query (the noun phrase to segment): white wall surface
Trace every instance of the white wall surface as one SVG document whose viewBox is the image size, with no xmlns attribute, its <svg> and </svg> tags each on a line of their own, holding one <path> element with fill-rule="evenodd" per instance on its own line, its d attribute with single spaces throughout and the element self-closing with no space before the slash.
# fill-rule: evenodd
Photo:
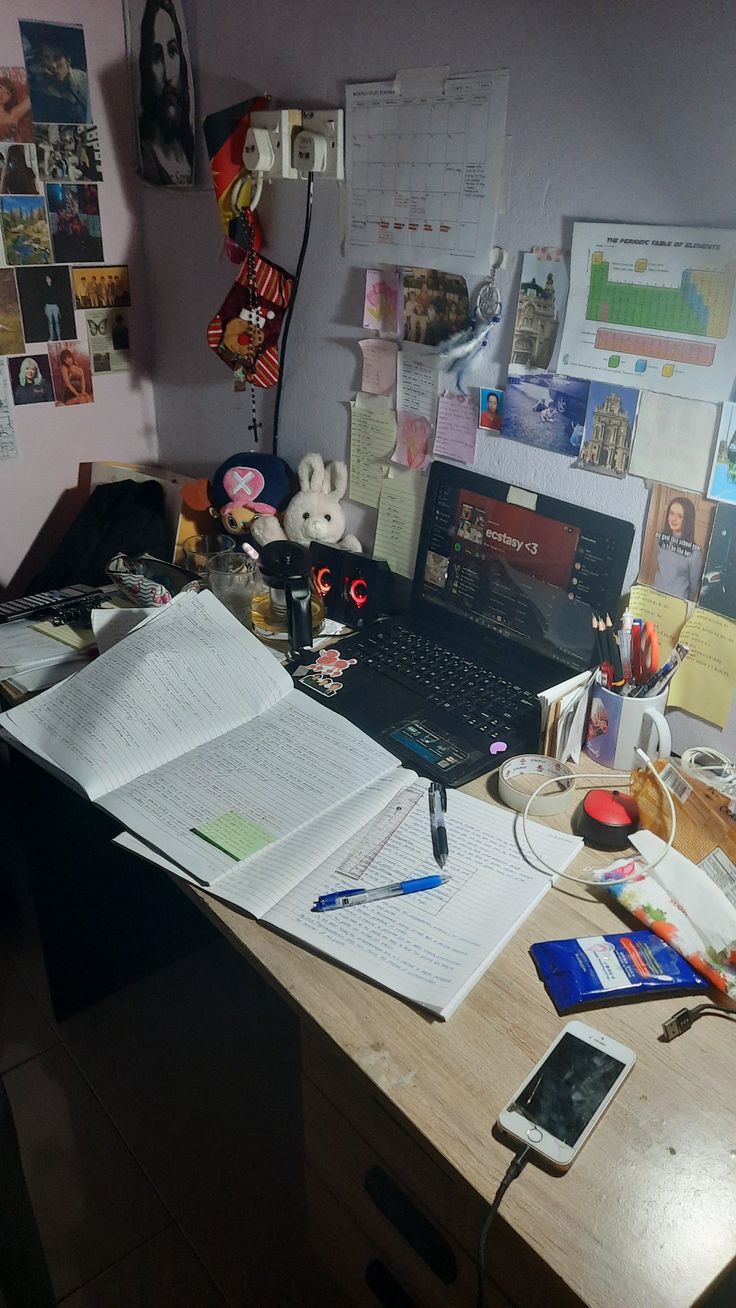
<svg viewBox="0 0 736 1308">
<path fill-rule="evenodd" d="M 98 187 L 105 262 L 129 264 L 132 305 L 130 313 L 133 372 L 93 378 L 95 403 L 66 409 L 48 405 L 28 406 L 14 410 L 20 458 L 0 465 L 0 594 L 9 584 L 16 593 L 50 554 L 82 502 L 77 492 L 79 463 L 96 460 L 157 461 L 153 391 L 148 373 L 150 366 L 149 324 L 145 306 L 146 278 L 143 266 L 138 201 L 142 188 L 133 175 L 135 152 L 120 0 L 33 0 L 19 7 L 7 0 L 0 7 L 0 66 L 23 65 L 18 18 L 82 24 L 85 32 L 93 118 L 99 127 L 103 180 Z M 77 335 L 87 348 L 86 326 L 83 313 L 76 313 Z"/>
<path fill-rule="evenodd" d="M 237 0 L 186 0 L 202 114 L 259 91 L 269 91 L 277 104 L 310 107 L 344 104 L 344 83 L 393 77 L 398 68 L 449 64 L 451 72 L 509 68 L 510 198 L 508 211 L 499 217 L 496 240 L 514 253 L 536 244 L 569 246 L 574 218 L 732 226 L 736 221 L 736 173 L 733 167 L 733 71 L 736 64 L 736 14 L 731 0 L 556 0 L 339 0 L 278 0 L 255 9 Z M 145 193 L 145 233 L 156 335 L 156 404 L 162 463 L 205 472 L 234 450 L 248 448 L 249 398 L 234 395 L 228 370 L 207 349 L 204 328 L 228 290 L 235 268 L 219 256 L 221 241 L 214 201 L 207 193 L 177 195 Z M 335 184 L 317 183 L 312 236 L 294 316 L 282 409 L 280 453 L 294 463 L 310 448 L 339 459 L 348 456 L 348 401 L 358 387 L 363 277 L 341 254 L 341 208 Z M 562 457 L 498 440 L 483 441 L 483 471 L 640 522 L 646 501 L 646 486 L 632 477 L 622 483 L 576 470 Z M 273 186 L 262 205 L 270 257 L 293 271 L 301 239 L 304 193 L 298 183 Z M 721 734 L 678 713 L 677 743 L 714 739 Z M 374 515 L 355 507 L 350 524 L 370 545 Z M 497 360 L 507 359 L 514 313 L 510 307 L 496 349 Z M 518 257 L 500 287 L 512 307 L 520 270 Z M 723 740 L 736 746 L 736 717 Z M 258 396 L 267 420 L 272 396 Z"/>
</svg>

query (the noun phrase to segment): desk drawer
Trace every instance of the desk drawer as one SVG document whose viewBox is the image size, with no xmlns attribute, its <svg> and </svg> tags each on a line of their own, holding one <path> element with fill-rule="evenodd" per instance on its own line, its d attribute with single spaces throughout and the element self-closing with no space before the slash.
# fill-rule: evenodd
<svg viewBox="0 0 736 1308">
<path fill-rule="evenodd" d="M 476 1288 L 475 1262 L 439 1222 L 415 1177 L 383 1159 L 305 1077 L 303 1095 L 306 1169 L 316 1174 L 338 1204 L 363 1231 L 381 1259 L 420 1308 L 466 1308 L 474 1303 Z M 486 1305 L 505 1305 L 509 1302 L 488 1283 Z"/>
<path fill-rule="evenodd" d="M 374 1165 L 382 1168 L 437 1227 L 453 1249 L 460 1264 L 465 1258 L 474 1271 L 478 1238 L 489 1209 L 486 1202 L 429 1145 L 412 1135 L 385 1099 L 380 1089 L 326 1038 L 303 1023 L 302 1048 L 306 1157 L 369 1233 L 383 1228 L 366 1225 L 365 1211 L 372 1211 L 372 1220 L 388 1225 L 365 1192 L 365 1175 Z M 503 1210 L 494 1222 L 487 1245 L 487 1259 L 494 1281 L 509 1302 L 529 1308 L 580 1308 L 580 1301 L 504 1219 Z M 339 1159 L 340 1177 L 326 1174 L 327 1161 Z M 449 1298 L 447 1288 L 443 1286 L 442 1305 L 474 1301 Z M 352 1152 L 361 1160 L 362 1170 L 351 1161 Z M 406 1246 L 414 1262 L 418 1256 Z M 343 1134 L 342 1121 L 348 1128 L 348 1135 Z"/>
</svg>

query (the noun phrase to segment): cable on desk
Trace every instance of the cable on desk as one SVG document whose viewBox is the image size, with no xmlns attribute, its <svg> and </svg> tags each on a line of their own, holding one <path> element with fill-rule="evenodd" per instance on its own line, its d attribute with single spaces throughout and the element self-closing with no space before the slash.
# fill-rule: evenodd
<svg viewBox="0 0 736 1308">
<path fill-rule="evenodd" d="M 679 1010 L 663 1023 L 663 1033 L 661 1038 L 666 1042 L 670 1042 L 691 1028 L 695 1021 L 705 1015 L 716 1015 L 736 1022 L 736 1012 L 728 1012 L 717 1005 L 705 1002 L 691 1009 L 683 1008 Z"/>
<path fill-rule="evenodd" d="M 292 292 L 285 314 L 280 347 L 280 363 L 274 410 L 272 452 L 275 456 L 278 452 L 278 428 L 282 388 L 285 366 L 287 342 L 294 305 L 297 295 L 299 283 L 308 245 L 311 224 L 313 200 L 314 174 L 309 172 L 307 180 L 307 196 L 303 236 L 295 274 Z"/>
<path fill-rule="evenodd" d="M 530 1152 L 530 1145 L 520 1149 L 512 1160 L 496 1192 L 479 1238 L 477 1266 L 478 1275 L 477 1298 L 477 1308 L 483 1308 L 484 1300 L 485 1253 L 489 1230 L 507 1190 L 511 1184 L 520 1174 L 526 1164 L 527 1157 Z"/>
</svg>

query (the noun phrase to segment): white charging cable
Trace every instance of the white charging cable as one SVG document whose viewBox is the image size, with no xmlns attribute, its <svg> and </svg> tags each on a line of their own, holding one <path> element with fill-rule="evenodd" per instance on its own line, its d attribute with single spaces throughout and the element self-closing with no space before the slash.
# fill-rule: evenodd
<svg viewBox="0 0 736 1308">
<path fill-rule="evenodd" d="M 709 746 L 687 748 L 681 756 L 680 765 L 683 771 L 724 794 L 730 800 L 732 809 L 736 803 L 736 765 L 733 760 L 719 751 Z"/>
<path fill-rule="evenodd" d="M 609 878 L 604 881 L 584 878 L 559 870 L 546 862 L 534 848 L 529 832 L 528 821 L 530 810 L 536 798 L 548 786 L 559 783 L 559 777 L 553 777 L 545 780 L 531 793 L 521 816 L 524 838 L 534 858 L 544 871 L 551 876 L 564 878 L 586 886 L 609 886 L 631 881 L 631 877 Z M 637 748 L 636 752 L 654 777 L 666 798 L 669 810 L 670 828 L 669 836 L 664 848 L 652 862 L 645 864 L 645 871 L 650 872 L 665 858 L 672 848 L 676 831 L 676 815 L 670 791 L 653 765 L 651 760 L 644 750 Z M 596 780 L 601 787 L 615 781 L 631 781 L 631 773 L 621 773 L 616 775 L 596 773 L 575 774 L 574 780 Z"/>
</svg>

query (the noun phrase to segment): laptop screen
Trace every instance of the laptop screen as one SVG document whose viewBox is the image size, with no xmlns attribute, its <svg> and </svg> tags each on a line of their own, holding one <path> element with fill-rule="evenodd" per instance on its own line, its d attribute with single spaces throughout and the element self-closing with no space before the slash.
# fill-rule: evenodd
<svg viewBox="0 0 736 1308">
<path fill-rule="evenodd" d="M 590 666 L 593 653 L 592 616 L 611 612 L 613 617 L 624 579 L 634 529 L 631 524 L 548 497 L 536 496 L 483 476 L 435 463 L 430 477 L 417 561 L 414 595 L 426 613 L 427 605 L 446 623 L 446 613 L 454 613 L 488 630 L 577 669 Z M 509 499 L 537 503 L 534 509 Z"/>
</svg>

